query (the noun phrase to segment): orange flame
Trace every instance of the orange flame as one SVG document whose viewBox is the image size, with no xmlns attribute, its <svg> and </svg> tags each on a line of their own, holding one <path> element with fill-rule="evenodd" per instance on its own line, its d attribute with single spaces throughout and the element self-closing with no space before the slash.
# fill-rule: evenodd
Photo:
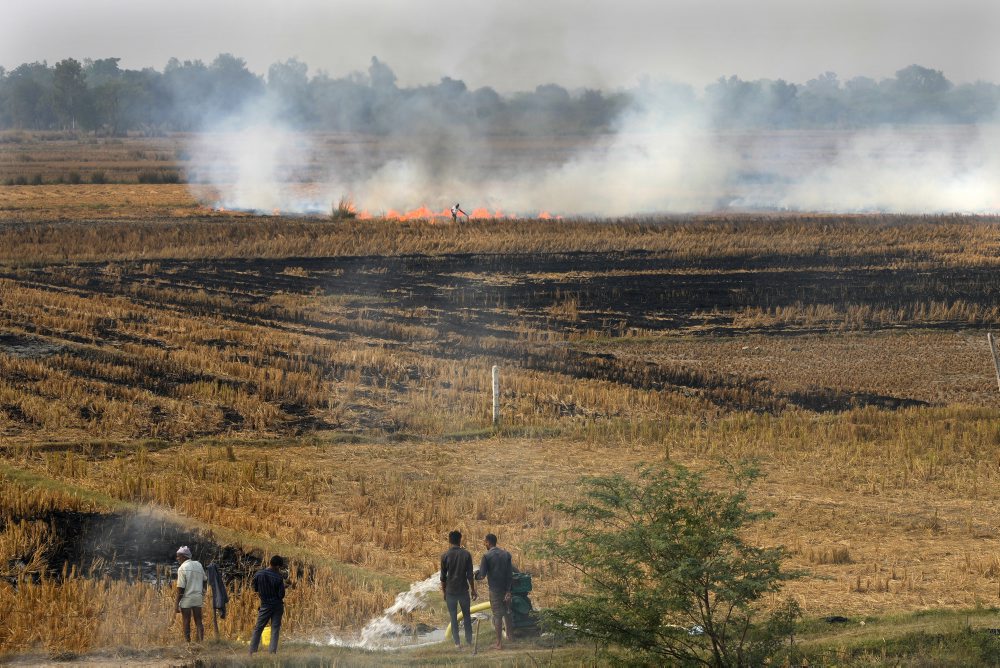
<svg viewBox="0 0 1000 668">
<path fill-rule="evenodd" d="M 402 212 L 394 209 L 390 209 L 380 216 L 374 216 L 366 209 L 357 214 L 357 218 L 361 220 L 369 220 L 375 218 L 396 221 L 406 221 L 425 220 L 433 223 L 438 219 L 451 219 L 451 211 L 447 208 L 437 211 L 431 210 L 427 205 L 421 205 L 420 207 Z M 511 214 L 505 214 L 501 209 L 497 209 L 492 212 L 484 207 L 478 207 L 469 211 L 468 218 L 480 220 L 515 218 L 518 216 Z M 554 216 L 546 211 L 541 211 L 536 218 L 543 220 L 562 220 L 562 216 Z M 459 214 L 460 219 L 464 216 Z"/>
<path fill-rule="evenodd" d="M 436 218 L 449 218 L 451 215 L 450 210 L 446 209 L 439 211 L 434 211 L 430 209 L 424 204 L 418 208 L 402 213 L 393 209 L 387 210 L 383 217 L 384 219 L 401 221 L 422 220 L 432 220 Z"/>
<path fill-rule="evenodd" d="M 404 214 L 404 219 L 410 220 L 415 219 L 431 218 L 433 214 L 429 208 L 425 206 L 422 206 Z"/>
</svg>

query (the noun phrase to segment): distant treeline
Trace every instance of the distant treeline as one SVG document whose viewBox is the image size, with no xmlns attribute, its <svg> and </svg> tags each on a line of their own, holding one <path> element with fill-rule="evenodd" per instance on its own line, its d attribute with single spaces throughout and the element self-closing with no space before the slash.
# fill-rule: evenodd
<svg viewBox="0 0 1000 668">
<path fill-rule="evenodd" d="M 132 130 L 150 133 L 199 130 L 209 123 L 257 108 L 287 120 L 291 126 L 305 129 L 383 134 L 467 130 L 477 133 L 510 134 L 575 134 L 611 130 L 624 109 L 641 108 L 666 115 L 696 111 L 719 127 L 793 128 L 798 127 L 861 127 L 891 123 L 968 123 L 992 120 L 997 113 L 1000 85 L 984 82 L 955 85 L 940 72 L 913 64 L 880 81 L 861 76 L 842 82 L 830 71 L 800 85 L 778 80 L 744 81 L 735 76 L 720 79 L 699 93 L 687 85 L 643 83 L 631 89 L 612 92 L 587 89 L 572 92 L 556 84 L 539 85 L 534 91 L 502 95 L 488 86 L 471 91 L 462 81 L 445 77 L 435 84 L 401 89 L 391 68 L 373 56 L 369 69 L 336 79 L 323 72 L 310 77 L 307 65 L 295 59 L 272 65 L 264 78 L 248 70 L 244 60 L 224 53 L 211 62 L 170 60 L 162 71 L 120 69 L 119 58 L 23 64 L 9 72 L 0 67 L 0 129 L 74 129 L 120 135 Z"/>
</svg>

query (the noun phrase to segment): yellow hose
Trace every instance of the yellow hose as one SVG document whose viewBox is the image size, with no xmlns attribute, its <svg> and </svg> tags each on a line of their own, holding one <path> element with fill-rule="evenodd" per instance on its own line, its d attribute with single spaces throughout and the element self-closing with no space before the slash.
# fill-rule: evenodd
<svg viewBox="0 0 1000 668">
<path fill-rule="evenodd" d="M 478 603 L 470 607 L 470 615 L 487 609 L 491 609 L 491 605 L 489 601 Z M 449 623 L 445 631 L 445 639 L 449 639 L 451 632 L 451 623 Z M 457 615 L 457 620 L 462 621 L 464 617 L 462 611 L 460 610 Z"/>
</svg>

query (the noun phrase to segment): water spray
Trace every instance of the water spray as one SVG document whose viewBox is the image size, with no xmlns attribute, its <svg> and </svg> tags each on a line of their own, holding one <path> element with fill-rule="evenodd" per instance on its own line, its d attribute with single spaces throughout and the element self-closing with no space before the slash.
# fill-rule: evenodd
<svg viewBox="0 0 1000 668">
<path fill-rule="evenodd" d="M 404 636 L 405 627 L 392 619 L 397 615 L 408 613 L 425 606 L 427 594 L 440 590 L 440 576 L 437 572 L 424 580 L 413 583 L 408 590 L 397 595 L 392 605 L 385 609 L 382 614 L 370 620 L 363 628 L 357 638 L 346 638 L 331 636 L 325 645 L 373 650 L 399 649 L 406 647 L 417 647 L 439 642 L 443 637 L 441 631 L 418 635 L 415 642 L 405 642 L 411 638 Z"/>
</svg>

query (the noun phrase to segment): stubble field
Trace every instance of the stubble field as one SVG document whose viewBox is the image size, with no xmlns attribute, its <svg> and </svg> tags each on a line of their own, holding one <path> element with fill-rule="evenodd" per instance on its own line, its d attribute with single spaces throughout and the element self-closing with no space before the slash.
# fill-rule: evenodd
<svg viewBox="0 0 1000 668">
<path fill-rule="evenodd" d="M 769 476 L 754 491 L 754 502 L 776 513 L 752 538 L 791 549 L 790 566 L 809 573 L 788 587 L 810 617 L 883 615 L 910 611 L 995 605 L 1000 594 L 998 390 L 985 334 L 1000 323 L 996 280 L 1000 220 L 994 218 L 727 214 L 610 221 L 495 220 L 456 226 L 431 222 L 351 221 L 222 213 L 201 206 L 181 184 L 63 184 L 0 187 L 0 564 L 0 611 L 20 622 L 0 628 L 2 653 L 79 652 L 111 647 L 158 647 L 175 642 L 166 578 L 138 574 L 139 534 L 203 542 L 202 561 L 223 560 L 233 581 L 234 606 L 221 628 L 223 638 L 247 637 L 255 600 L 239 583 L 255 561 L 277 551 L 293 558 L 287 637 L 320 640 L 357 629 L 411 582 L 433 573 L 447 530 L 460 528 L 474 549 L 483 533 L 495 531 L 521 567 L 534 573 L 536 606 L 580 585 L 571 572 L 535 558 L 528 545 L 564 522 L 549 504 L 573 497 L 581 475 L 635 472 L 637 466 L 669 459 L 710 471 L 719 461 L 758 458 Z M 502 368 L 502 425 L 490 425 L 490 367 Z M 88 518 L 122 518 L 100 536 L 65 533 Z M 159 563 L 170 564 L 174 547 L 164 543 Z M 412 621 L 440 622 L 427 612 Z M 44 608 L 45 624 L 29 623 Z"/>
</svg>

